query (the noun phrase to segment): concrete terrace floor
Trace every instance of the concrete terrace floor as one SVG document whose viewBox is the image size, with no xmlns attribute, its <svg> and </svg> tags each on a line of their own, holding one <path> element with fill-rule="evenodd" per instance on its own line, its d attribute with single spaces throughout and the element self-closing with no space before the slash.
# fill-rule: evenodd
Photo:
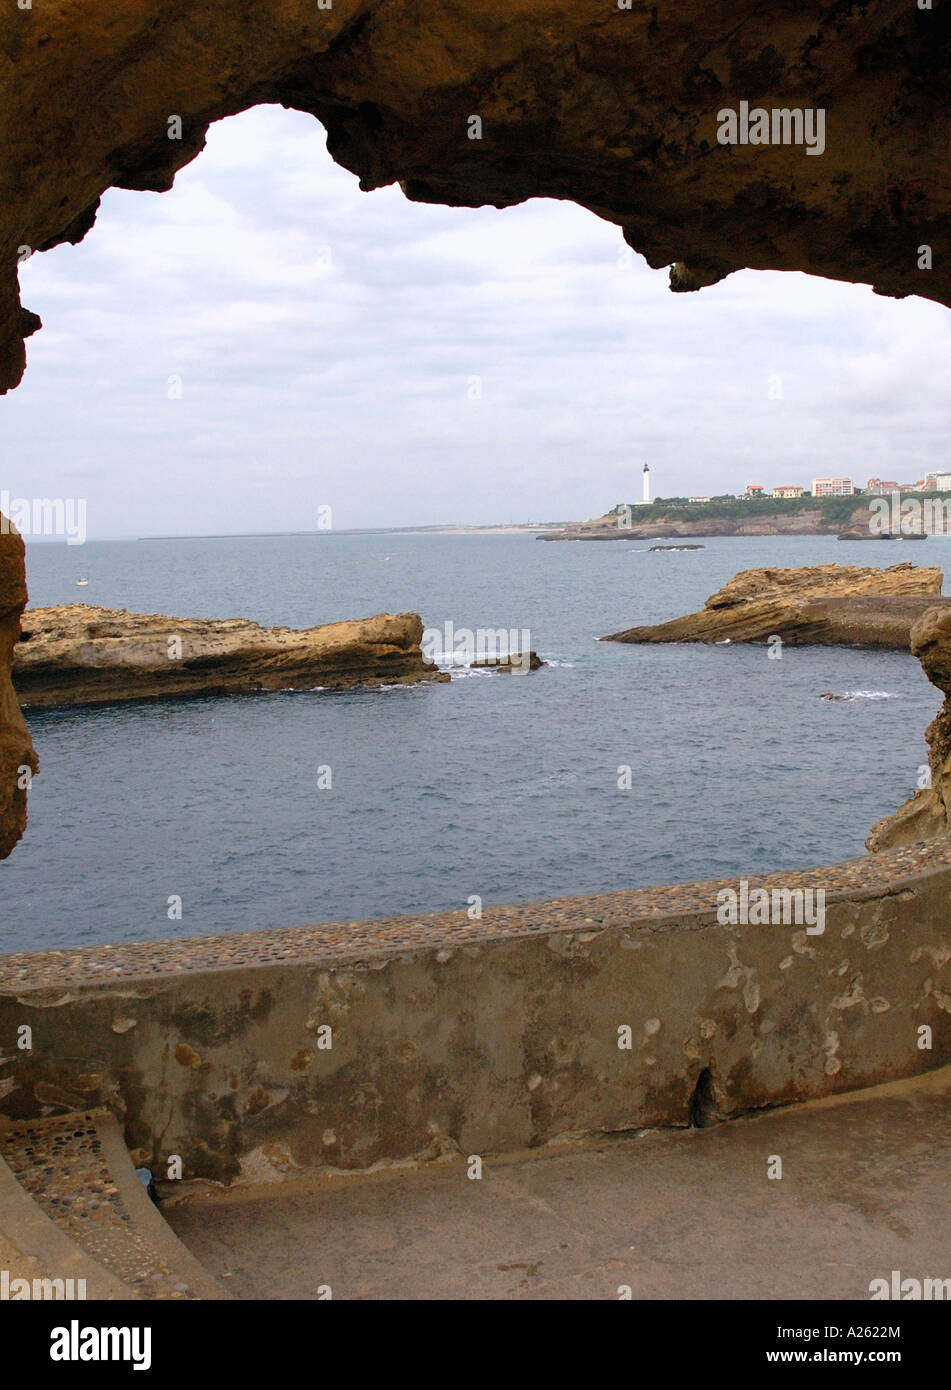
<svg viewBox="0 0 951 1390">
<path fill-rule="evenodd" d="M 619 1286 L 629 1284 L 633 1299 L 867 1299 L 870 1280 L 900 1269 L 903 1277 L 951 1278 L 951 1076 L 951 1066 L 923 1077 L 739 1119 L 704 1130 L 648 1131 L 485 1160 L 482 1180 L 468 1179 L 464 1161 L 380 1170 L 360 1175 L 325 1174 L 238 1190 L 189 1192 L 161 1208 L 170 1225 L 196 1256 L 239 1299 L 313 1299 L 328 1284 L 334 1299 L 617 1299 Z M 771 1155 L 782 1157 L 782 1180 L 766 1177 Z"/>
</svg>

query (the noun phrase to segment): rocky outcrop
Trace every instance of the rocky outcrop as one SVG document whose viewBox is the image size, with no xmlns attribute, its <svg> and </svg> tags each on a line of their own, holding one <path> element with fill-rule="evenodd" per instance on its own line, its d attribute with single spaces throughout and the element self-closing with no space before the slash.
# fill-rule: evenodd
<svg viewBox="0 0 951 1390">
<path fill-rule="evenodd" d="M 732 516 L 695 516 L 690 519 L 677 517 L 677 508 L 671 506 L 660 520 L 638 520 L 639 508 L 634 505 L 629 513 L 613 511 L 594 519 L 551 530 L 538 535 L 536 539 L 546 541 L 572 540 L 593 541 L 730 536 L 803 535 L 836 535 L 842 530 L 842 521 L 832 518 L 822 507 Z M 871 511 L 861 504 L 849 518 L 849 539 L 853 529 L 870 537 Z"/>
<path fill-rule="evenodd" d="M 951 185 L 934 172 L 945 167 L 951 114 L 951 6 L 888 0 L 874 3 L 676 0 L 578 5 L 575 0 L 524 0 L 503 8 L 493 1 L 337 0 L 324 5 L 296 0 L 224 0 L 156 7 L 123 0 L 104 6 L 61 0 L 10 1 L 0 14 L 0 68 L 8 93 L 0 117 L 0 389 L 16 385 L 24 366 L 24 340 L 39 324 L 19 303 L 16 266 L 31 251 L 80 240 L 94 223 L 101 196 L 110 186 L 163 191 L 203 146 L 209 123 L 260 103 L 276 103 L 314 114 L 327 128 L 329 152 L 369 190 L 398 182 L 409 199 L 455 206 L 511 205 L 532 197 L 570 199 L 615 224 L 652 267 L 670 267 L 673 290 L 694 292 L 743 267 L 796 270 L 873 285 L 880 294 L 922 296 L 951 305 Z M 753 143 L 729 127 L 745 112 L 786 113 L 790 139 Z M 822 112 L 822 148 L 791 125 Z"/>
<path fill-rule="evenodd" d="M 39 771 L 39 764 L 11 682 L 11 665 L 20 630 L 20 614 L 27 600 L 24 566 L 24 542 L 0 515 L 0 858 L 8 856 L 24 832 L 27 818 L 27 793 L 31 776 Z"/>
<path fill-rule="evenodd" d="M 13 663 L 13 683 L 23 707 L 34 708 L 166 697 L 240 693 L 295 688 L 343 689 L 347 687 L 450 679 L 421 655 L 422 621 L 416 613 L 383 614 L 364 620 L 340 622 L 308 629 L 266 628 L 245 619 L 202 620 L 146 615 L 79 604 L 27 611 Z"/>
<path fill-rule="evenodd" d="M 536 651 L 532 650 L 527 652 L 515 653 L 474 660 L 470 663 L 470 668 L 489 668 L 498 670 L 502 672 L 513 672 L 519 674 L 539 669 L 547 664 L 538 655 Z"/>
<path fill-rule="evenodd" d="M 941 599 L 942 571 L 936 568 L 917 568 L 905 562 L 883 569 L 829 565 L 791 569 L 760 568 L 743 571 L 710 598 L 700 612 L 657 625 L 631 628 L 601 639 L 630 643 L 697 642 L 764 642 L 777 635 L 789 644 L 817 644 L 908 649 L 912 625 L 929 609 L 951 604 L 951 599 Z"/>
<path fill-rule="evenodd" d="M 887 532 L 877 532 L 867 525 L 853 523 L 836 538 L 841 541 L 921 541 L 927 539 L 927 533 L 923 531 L 907 533 L 900 531 L 894 534 Z"/>
<path fill-rule="evenodd" d="M 911 633 L 911 650 L 919 659 L 928 678 L 945 696 L 944 703 L 925 734 L 929 749 L 929 786 L 920 789 L 893 814 L 877 822 L 866 840 L 867 849 L 874 852 L 900 847 L 931 837 L 948 833 L 951 828 L 951 612 L 946 608 L 930 608 L 915 624 Z"/>
<path fill-rule="evenodd" d="M 839 533 L 837 537 L 838 541 L 890 541 L 895 539 L 890 533 L 874 534 L 865 528 L 850 525 L 847 529 Z"/>
</svg>

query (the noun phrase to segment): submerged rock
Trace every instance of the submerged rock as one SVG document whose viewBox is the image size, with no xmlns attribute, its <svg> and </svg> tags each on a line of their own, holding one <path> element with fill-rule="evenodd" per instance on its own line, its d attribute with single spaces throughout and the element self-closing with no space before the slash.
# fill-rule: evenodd
<svg viewBox="0 0 951 1390">
<path fill-rule="evenodd" d="M 883 532 L 872 531 L 870 527 L 850 527 L 838 535 L 837 539 L 841 541 L 885 541 L 900 540 L 919 541 L 927 539 L 927 534 L 923 531 L 916 531 L 909 533 L 900 532 L 893 534 L 887 531 Z"/>
<path fill-rule="evenodd" d="M 35 708 L 129 700 L 317 687 L 338 690 L 347 687 L 450 679 L 424 658 L 420 646 L 423 630 L 421 618 L 415 613 L 385 614 L 362 620 L 339 622 L 302 630 L 263 627 L 246 619 L 208 620 L 149 615 L 77 604 L 26 611 L 13 662 L 13 683 L 22 706 Z"/>
<path fill-rule="evenodd" d="M 937 568 L 917 568 L 907 561 L 885 569 L 826 565 L 787 569 L 761 568 L 741 572 L 707 600 L 703 611 L 657 625 L 631 628 L 600 639 L 629 643 L 696 642 L 765 642 L 778 636 L 788 644 L 816 644 L 901 649 L 908 649 L 912 626 L 929 609 L 951 603 L 941 597 L 942 571 Z"/>
</svg>

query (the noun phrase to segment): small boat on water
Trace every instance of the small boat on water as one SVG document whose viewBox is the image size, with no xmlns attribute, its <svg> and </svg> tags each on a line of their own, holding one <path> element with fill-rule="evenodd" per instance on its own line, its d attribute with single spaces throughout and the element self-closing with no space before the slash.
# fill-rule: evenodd
<svg viewBox="0 0 951 1390">
<path fill-rule="evenodd" d="M 77 586 L 84 587 L 82 586 L 87 586 L 89 582 L 87 578 L 79 578 L 76 582 Z"/>
</svg>

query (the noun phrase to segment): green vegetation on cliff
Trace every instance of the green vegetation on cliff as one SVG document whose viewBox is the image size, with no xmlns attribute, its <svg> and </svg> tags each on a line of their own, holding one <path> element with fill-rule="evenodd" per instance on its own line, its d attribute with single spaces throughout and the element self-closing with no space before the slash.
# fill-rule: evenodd
<svg viewBox="0 0 951 1390">
<path fill-rule="evenodd" d="M 861 493 L 842 497 L 805 497 L 797 499 L 785 499 L 768 497 L 734 498 L 728 496 L 714 497 L 707 503 L 691 503 L 686 497 L 659 498 L 650 504 L 622 504 L 614 511 L 622 511 L 627 506 L 637 523 L 650 523 L 719 520 L 735 521 L 763 519 L 780 515 L 793 515 L 819 512 L 823 523 L 831 527 L 846 525 L 856 512 L 868 508 L 874 495 Z M 920 502 L 926 498 L 937 498 L 947 503 L 950 494 L 934 491 L 926 492 L 901 492 L 902 500 L 912 499 Z"/>
<path fill-rule="evenodd" d="M 691 503 L 685 498 L 659 498 L 649 505 L 632 505 L 631 510 L 638 523 L 678 522 L 708 520 L 741 520 L 771 517 L 779 514 L 794 515 L 801 513 L 821 512 L 824 520 L 831 525 L 846 524 L 857 509 L 867 506 L 869 498 L 863 494 L 843 497 L 804 497 L 800 499 L 783 499 L 768 497 L 734 499 L 728 497 L 712 498 L 709 503 Z"/>
</svg>

